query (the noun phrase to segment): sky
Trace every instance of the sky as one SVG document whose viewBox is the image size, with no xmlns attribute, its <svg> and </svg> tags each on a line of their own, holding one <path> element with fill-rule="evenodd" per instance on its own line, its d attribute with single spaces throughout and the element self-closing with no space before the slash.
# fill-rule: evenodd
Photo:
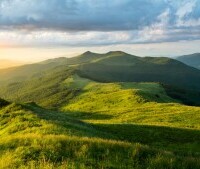
<svg viewBox="0 0 200 169">
<path fill-rule="evenodd" d="M 89 50 L 95 52 L 104 53 L 113 50 L 121 50 L 133 54 L 143 56 L 177 56 L 185 54 L 200 52 L 200 0 L 114 0 L 110 1 L 106 0 L 0 0 L 0 59 L 7 59 L 29 61 L 33 62 L 43 60 L 54 57 L 64 56 L 69 57 L 74 56 Z"/>
</svg>

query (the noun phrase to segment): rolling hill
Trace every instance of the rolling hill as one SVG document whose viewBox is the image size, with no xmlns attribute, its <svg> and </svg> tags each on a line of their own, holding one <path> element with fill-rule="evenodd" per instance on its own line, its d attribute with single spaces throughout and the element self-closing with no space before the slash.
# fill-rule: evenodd
<svg viewBox="0 0 200 169">
<path fill-rule="evenodd" d="M 200 93 L 197 85 L 199 74 L 199 70 L 190 67 L 178 61 L 167 58 L 152 58 L 148 57 L 142 58 L 117 51 L 101 54 L 87 52 L 74 58 L 57 58 L 38 63 L 0 71 L 0 78 L 9 74 L 9 78 L 4 78 L 0 84 L 0 109 L 0 168 L 84 168 L 120 168 L 153 169 L 157 168 L 164 169 L 168 168 L 185 169 L 191 168 L 196 169 L 200 168 L 200 122 L 200 106 Z M 186 82 L 183 86 L 180 82 Z M 188 75 L 192 77 L 187 79 Z"/>
<path fill-rule="evenodd" d="M 54 68 L 58 66 L 61 66 L 66 63 L 63 63 L 63 61 L 60 61 L 60 57 L 59 59 L 57 59 L 52 62 L 49 61 L 32 64 L 23 65 L 23 66 L 9 68 L 5 69 L 1 69 L 0 72 L 0 85 L 2 82 L 2 84 L 15 82 L 19 82 L 23 81 L 36 77 L 40 77 L 43 72 L 48 71 L 49 71 Z"/>
<path fill-rule="evenodd" d="M 0 72 L 0 83 L 4 84 L 7 83 L 18 82 L 25 81 L 31 79 L 35 77 L 41 77 L 42 75 L 42 73 L 50 71 L 57 67 L 59 67 L 63 65 L 67 66 L 71 66 L 86 63 L 91 62 L 92 60 L 98 58 L 96 57 L 101 55 L 97 54 L 94 55 L 94 54 L 88 51 L 81 55 L 73 58 L 67 58 L 63 57 L 52 59 L 51 59 L 37 63 L 24 65 L 23 66 L 13 67 L 5 69 L 1 69 Z"/>
<path fill-rule="evenodd" d="M 190 66 L 194 67 L 198 69 L 200 69 L 200 53 L 196 53 L 194 54 L 186 55 L 177 57 L 176 59 Z"/>
<path fill-rule="evenodd" d="M 125 113 L 120 112 L 119 106 L 123 109 L 123 103 L 114 109 L 112 99 L 108 92 L 111 90 L 115 91 L 116 87 L 112 89 L 111 83 L 104 87 L 98 93 L 99 84 L 92 84 L 95 82 L 83 82 L 86 91 L 88 87 L 98 95 L 91 94 L 88 101 L 86 100 L 83 108 L 83 102 L 79 110 L 82 114 L 76 110 L 74 103 L 67 105 L 71 107 L 69 112 L 68 107 L 64 107 L 65 112 L 55 111 L 45 109 L 32 102 L 21 104 L 12 103 L 1 99 L 0 102 L 0 155 L 0 168 L 84 168 L 134 168 L 143 169 L 147 167 L 152 168 L 164 168 L 168 166 L 179 169 L 186 168 L 191 168 L 196 169 L 200 166 L 198 153 L 199 151 L 199 142 L 198 138 L 200 137 L 198 121 L 194 115 L 189 113 L 189 109 L 199 111 L 188 107 L 185 111 L 183 118 L 187 119 L 188 123 L 182 123 L 176 118 L 181 117 L 178 113 L 179 109 L 173 108 L 177 113 L 174 112 L 174 121 L 171 121 L 172 126 L 179 126 L 179 128 L 162 127 L 162 121 L 158 118 L 153 119 L 151 114 L 147 116 L 136 114 L 129 114 L 129 122 L 126 121 Z M 92 108 L 88 103 L 91 101 L 91 95 L 99 98 L 99 94 L 110 100 L 108 103 L 100 102 L 106 106 L 103 111 L 94 105 L 98 102 L 98 98 L 94 103 Z M 173 119 L 169 113 L 164 111 L 160 117 L 165 114 L 164 119 Z M 121 116 L 121 121 L 113 119 L 111 115 L 115 115 L 117 119 Z M 132 119 L 140 119 L 136 124 L 131 122 Z M 195 129 L 189 129 L 192 123 Z M 85 110 L 89 110 L 91 114 L 86 113 Z M 108 111 L 108 115 L 99 112 L 105 112 Z M 123 88 L 130 88 L 129 84 Z M 71 83 L 72 87 L 77 84 Z M 143 112 L 148 111 L 143 108 Z M 109 105 L 113 106 L 110 110 Z M 143 125 L 148 123 L 152 125 Z M 136 105 L 140 102 L 132 104 Z M 81 97 L 89 97 L 87 96 L 80 96 Z M 75 98 L 80 101 L 80 98 Z M 81 81 L 84 79 L 77 79 Z M 158 119 L 161 123 L 158 123 Z"/>
<path fill-rule="evenodd" d="M 143 57 L 145 58 L 130 55 L 123 52 L 109 52 L 103 57 L 90 63 L 86 64 L 80 65 L 79 70 L 79 75 L 88 78 L 103 82 L 158 82 L 178 87 L 190 89 L 195 89 L 200 90 L 200 71 L 188 66 L 178 61 L 168 58 L 163 58 L 155 57 L 157 58 L 149 57 Z"/>
<path fill-rule="evenodd" d="M 36 76 L 31 78 L 31 79 L 20 82 L 15 82 L 3 85 L 1 85 L 0 92 L 1 97 L 11 101 L 26 102 L 33 101 L 42 106 L 53 109 L 58 109 L 64 104 L 68 103 L 70 99 L 78 95 L 82 92 L 82 87 L 92 80 L 86 78 L 82 78 L 77 74 L 77 70 L 73 68 L 66 66 L 60 66 L 55 68 L 50 71 L 45 71 L 40 73 L 40 76 Z M 124 82 L 121 84 L 125 85 L 130 83 L 130 85 L 135 85 L 136 89 L 146 85 L 146 89 L 145 87 L 141 89 L 141 95 L 148 101 L 152 101 L 164 103 L 169 102 L 179 102 L 188 105 L 195 105 L 200 106 L 200 96 L 199 92 L 186 90 L 181 89 L 163 85 L 159 83 L 140 83 L 132 82 Z M 149 91 L 156 90 L 163 91 L 164 94 L 158 92 L 153 94 Z M 156 86 L 160 88 L 156 89 Z M 114 83 L 119 83 L 118 81 Z"/>
<path fill-rule="evenodd" d="M 65 167 L 81 167 L 88 168 L 85 166 L 94 167 L 94 166 L 101 167 L 108 167 L 122 164 L 116 164 L 116 158 L 120 158 L 122 160 L 128 157 L 130 149 L 134 150 L 134 145 L 123 142 L 118 142 L 114 140 L 108 140 L 107 137 L 112 138 L 112 136 L 98 130 L 91 125 L 71 118 L 60 112 L 55 112 L 48 110 L 42 108 L 33 103 L 19 104 L 11 103 L 0 108 L 0 138 L 1 136 L 0 145 L 0 168 L 48 168 L 56 168 L 60 166 Z M 126 160 L 123 165 L 131 166 L 131 160 Z M 124 149 L 129 148 L 123 152 L 119 152 L 115 154 L 117 149 Z M 104 163 L 104 157 L 108 159 L 109 163 Z M 93 156 L 95 152 L 98 156 Z"/>
<path fill-rule="evenodd" d="M 0 93 L 1 97 L 13 101 L 17 100 L 22 102 L 27 101 L 34 101 L 38 103 L 42 103 L 43 106 L 50 106 L 51 108 L 55 108 L 64 103 L 79 92 L 79 90 L 73 89 L 69 89 L 65 84 L 65 80 L 71 75 L 76 74 L 81 77 L 88 79 L 92 79 L 101 82 L 156 82 L 161 84 L 169 96 L 187 105 L 200 105 L 199 83 L 200 79 L 200 71 L 185 65 L 180 62 L 167 58 L 153 58 L 147 57 L 143 58 L 130 55 L 119 51 L 111 52 L 104 54 L 99 54 L 88 52 L 74 58 L 62 58 L 52 59 L 35 64 L 27 65 L 15 68 L 12 68 L 0 71 L 0 85 L 1 83 Z M 47 96 L 51 99 L 46 99 Z"/>
<path fill-rule="evenodd" d="M 102 82 L 157 82 L 182 88 L 189 89 L 200 90 L 200 71 L 186 65 L 178 61 L 169 58 L 157 57 L 139 57 L 135 56 L 119 51 L 109 52 L 105 54 L 101 54 L 93 53 L 88 51 L 79 56 L 71 58 L 62 58 L 52 59 L 42 62 L 35 64 L 27 65 L 15 68 L 0 70 L 0 83 L 9 83 L 18 81 L 24 81 L 33 77 L 41 77 L 42 72 L 48 72 L 59 66 L 64 66 L 69 67 L 77 71 L 79 75 L 87 78 Z"/>
<path fill-rule="evenodd" d="M 67 86 L 63 85 L 66 78 L 73 74 L 74 70 L 69 68 L 65 66 L 60 66 L 50 70 L 48 71 L 40 72 L 40 76 L 36 75 L 30 79 L 20 82 L 15 82 L 7 84 L 1 86 L 0 91 L 1 98 L 2 97 L 12 101 L 25 102 L 33 101 L 42 104 L 42 106 L 48 106 L 52 108 L 56 108 L 64 102 L 65 102 L 75 94 L 78 92 L 76 89 L 68 90 Z"/>
</svg>

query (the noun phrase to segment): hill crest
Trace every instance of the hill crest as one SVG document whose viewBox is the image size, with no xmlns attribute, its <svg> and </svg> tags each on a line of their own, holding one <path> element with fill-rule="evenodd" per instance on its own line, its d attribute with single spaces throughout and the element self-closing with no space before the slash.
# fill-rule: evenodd
<svg viewBox="0 0 200 169">
<path fill-rule="evenodd" d="M 178 60 L 190 66 L 194 67 L 198 69 L 200 69 L 200 53 L 195 53 L 193 54 L 180 56 L 176 58 Z"/>
</svg>

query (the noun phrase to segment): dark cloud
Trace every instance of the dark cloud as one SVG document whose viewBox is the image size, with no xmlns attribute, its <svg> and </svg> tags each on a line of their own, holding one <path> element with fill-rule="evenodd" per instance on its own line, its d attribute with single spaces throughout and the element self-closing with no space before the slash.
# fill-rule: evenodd
<svg viewBox="0 0 200 169">
<path fill-rule="evenodd" d="M 12 27 L 20 28 L 25 27 L 25 28 L 29 27 L 37 29 L 69 30 L 77 31 L 84 30 L 96 30 L 100 31 L 121 30 L 127 30 L 138 29 L 141 27 L 146 26 L 150 24 L 155 21 L 158 15 L 162 12 L 166 5 L 165 1 L 159 0 L 150 0 L 122 0 L 114 0 L 110 1 L 106 0 L 44 0 L 22 0 L 24 1 L 16 0 L 4 0 L 1 2 L 0 15 L 0 23 L 1 27 Z"/>
<path fill-rule="evenodd" d="M 193 40 L 200 39 L 200 0 L 111 0 L 113 1 L 105 0 L 0 0 L 0 42 L 2 38 L 7 41 L 27 44 L 28 43 L 38 44 L 73 45 L 97 45 L 120 44 L 150 43 L 165 42 L 171 42 L 183 40 Z M 4 30 L 14 32 L 14 34 L 7 32 Z M 4 37 L 7 35 L 7 39 Z"/>
</svg>

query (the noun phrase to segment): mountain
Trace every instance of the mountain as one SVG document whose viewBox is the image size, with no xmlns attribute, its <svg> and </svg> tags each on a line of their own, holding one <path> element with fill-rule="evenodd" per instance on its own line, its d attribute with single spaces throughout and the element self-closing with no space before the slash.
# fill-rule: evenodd
<svg viewBox="0 0 200 169">
<path fill-rule="evenodd" d="M 166 84 L 183 88 L 200 90 L 200 71 L 194 68 L 188 66 L 180 62 L 173 59 L 161 57 L 139 57 L 130 55 L 123 52 L 109 52 L 102 57 L 92 62 L 80 65 L 78 69 L 79 75 L 88 78 L 103 82 L 158 82 Z"/>
<path fill-rule="evenodd" d="M 42 73 L 46 72 L 44 71 L 49 71 L 54 68 L 60 66 L 65 65 L 65 62 L 63 62 L 63 58 L 56 58 L 58 59 L 47 60 L 47 61 L 31 64 L 24 65 L 22 66 L 9 68 L 5 69 L 1 69 L 0 72 L 0 83 L 7 83 L 24 81 L 36 77 L 40 77 Z"/>
<path fill-rule="evenodd" d="M 20 66 L 24 64 L 26 63 L 24 63 L 19 61 L 15 61 L 3 59 L 0 59 L 0 69 L 3 69 L 11 67 Z"/>
<path fill-rule="evenodd" d="M 89 63 L 104 56 L 103 54 L 99 54 L 88 51 L 78 56 L 69 58 L 63 57 L 52 59 L 47 60 L 42 62 L 39 63 L 41 64 L 46 64 L 53 63 L 69 65 L 76 65 L 80 64 Z"/>
<path fill-rule="evenodd" d="M 33 77 L 38 77 L 42 76 L 42 73 L 50 71 L 57 67 L 62 66 L 71 67 L 69 68 L 77 71 L 79 75 L 87 78 L 92 79 L 103 82 L 158 82 L 177 87 L 200 90 L 200 71 L 195 69 L 180 62 L 169 58 L 159 57 L 141 57 L 135 56 L 119 51 L 115 51 L 109 52 L 105 54 L 101 54 L 93 53 L 88 51 L 76 57 L 70 58 L 60 58 L 52 59 L 38 63 L 34 64 L 26 65 L 19 67 L 0 70 L 0 83 L 7 83 L 24 81 Z"/>
<path fill-rule="evenodd" d="M 60 58 L 52 59 L 34 64 L 26 65 L 19 67 L 0 70 L 0 85 L 1 83 L 0 93 L 2 97 L 13 100 L 26 101 L 38 101 L 45 106 L 48 106 L 51 99 L 51 107 L 56 107 L 66 101 L 67 98 L 71 98 L 79 90 L 68 90 L 64 81 L 70 76 L 76 74 L 81 77 L 101 82 L 154 82 L 162 84 L 168 95 L 171 97 L 179 100 L 185 104 L 190 105 L 199 105 L 200 95 L 199 96 L 200 85 L 200 70 L 193 68 L 173 59 L 161 57 L 141 57 L 135 56 L 119 51 L 114 51 L 103 54 L 92 53 L 88 51 L 74 58 Z M 52 98 L 46 101 L 46 97 Z"/>
<path fill-rule="evenodd" d="M 4 76 L 4 81 L 0 83 L 0 105 L 0 168 L 113 168 L 136 168 L 140 169 L 149 168 L 175 168 L 179 169 L 186 168 L 199 169 L 200 165 L 199 160 L 200 145 L 199 141 L 200 131 L 199 115 L 200 111 L 200 94 L 198 90 L 186 90 L 191 87 L 180 85 L 178 80 L 186 79 L 187 75 L 193 75 L 191 82 L 192 89 L 196 84 L 195 78 L 198 77 L 199 70 L 190 67 L 178 61 L 167 58 L 153 58 L 147 57 L 143 58 L 118 51 L 114 51 L 103 54 L 88 52 L 73 58 L 57 58 L 38 63 L 0 71 L 0 77 L 3 77 L 3 73 L 7 73 L 8 79 Z M 176 76 L 173 84 L 170 80 L 165 85 L 159 82 Z M 137 82 L 132 76 L 134 73 L 140 78 Z M 152 78 L 157 78 L 158 82 L 152 82 Z M 175 75 L 171 73 L 166 77 L 166 73 L 173 71 Z M 145 76 L 145 72 L 150 74 Z M 178 72 L 174 71 L 176 67 Z M 185 87 L 184 89 L 178 87 Z"/>
<path fill-rule="evenodd" d="M 24 81 L 32 78 L 41 76 L 41 74 L 47 71 L 51 71 L 50 70 L 63 65 L 68 66 L 70 66 L 82 64 L 91 62 L 95 59 L 99 58 L 101 56 L 100 54 L 96 54 L 88 51 L 88 52 L 83 53 L 83 54 L 76 57 L 70 58 L 61 57 L 59 58 L 51 59 L 44 61 L 32 64 L 22 65 L 24 66 L 15 67 L 4 69 L 0 69 L 0 83 L 8 83 Z"/>
<path fill-rule="evenodd" d="M 200 69 L 200 53 L 196 53 L 194 54 L 186 55 L 177 57 L 176 59 L 190 66 L 194 67 L 198 69 Z"/>
<path fill-rule="evenodd" d="M 70 65 L 74 65 L 81 64 L 90 63 L 97 59 L 102 58 L 100 57 L 104 57 L 104 54 L 93 53 L 93 52 L 88 51 L 76 57 L 68 58 L 68 64 Z"/>
</svg>

